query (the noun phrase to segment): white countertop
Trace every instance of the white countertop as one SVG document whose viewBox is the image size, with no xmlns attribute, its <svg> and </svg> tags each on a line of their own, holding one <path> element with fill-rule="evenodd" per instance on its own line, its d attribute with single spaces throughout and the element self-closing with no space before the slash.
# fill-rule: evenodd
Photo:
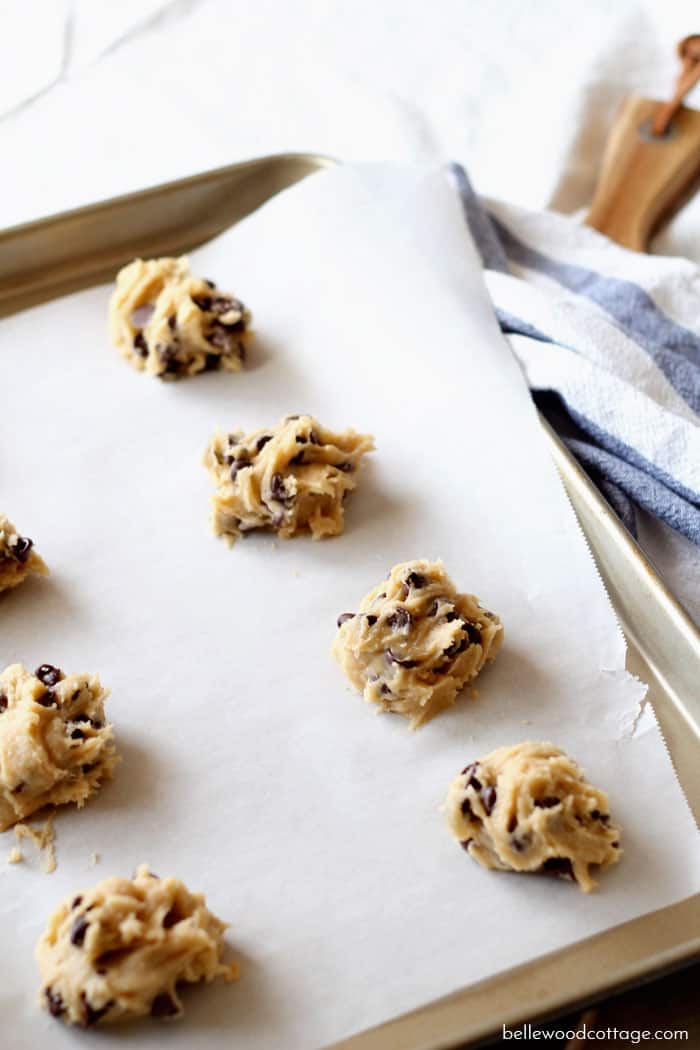
<svg viewBox="0 0 700 1050">
<path fill-rule="evenodd" d="M 0 0 L 0 154 L 2 158 L 1 227 L 240 159 L 287 150 L 325 152 L 346 160 L 461 160 L 480 191 L 527 206 L 578 212 L 590 201 L 610 118 L 624 93 L 666 96 L 676 73 L 675 42 L 696 29 L 694 3 L 669 0 L 662 7 L 653 0 L 588 0 L 585 6 L 542 0 L 535 5 L 513 0 L 446 0 L 430 5 L 411 0 L 175 0 Z M 700 621 L 697 548 L 658 523 L 641 520 L 640 537 L 680 598 Z M 700 194 L 657 239 L 656 250 L 700 259 Z"/>
</svg>

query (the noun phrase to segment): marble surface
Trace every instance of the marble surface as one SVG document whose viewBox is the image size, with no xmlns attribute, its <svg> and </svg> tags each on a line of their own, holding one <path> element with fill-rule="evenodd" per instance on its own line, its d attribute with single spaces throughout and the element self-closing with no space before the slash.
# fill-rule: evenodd
<svg viewBox="0 0 700 1050">
<path fill-rule="evenodd" d="M 632 91 L 658 97 L 667 94 L 676 72 L 675 41 L 697 28 L 695 4 L 687 0 L 588 0 L 585 6 L 542 0 L 535 5 L 515 0 L 445 0 L 433 5 L 403 0 L 175 0 L 0 0 L 0 150 L 2 157 L 1 227 L 240 159 L 287 150 L 318 150 L 344 159 L 439 160 L 454 158 L 465 164 L 480 191 L 530 207 L 550 207 L 579 215 L 591 197 L 606 133 L 621 95 Z M 700 621 L 698 549 L 657 523 L 641 520 L 640 538 L 693 615 Z M 700 194 L 657 238 L 655 250 L 700 259 Z M 700 106 L 697 88 L 690 101 Z"/>
</svg>

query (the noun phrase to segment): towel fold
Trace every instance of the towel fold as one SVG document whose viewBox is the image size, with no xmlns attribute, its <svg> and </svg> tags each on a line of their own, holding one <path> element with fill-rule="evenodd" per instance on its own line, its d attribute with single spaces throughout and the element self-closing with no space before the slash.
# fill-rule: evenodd
<svg viewBox="0 0 700 1050">
<path fill-rule="evenodd" d="M 487 287 L 499 322 L 520 363 L 537 404 L 634 535 L 636 506 L 642 507 L 700 546 L 700 269 L 688 260 L 645 255 L 628 251 L 571 218 L 549 212 L 533 212 L 477 197 L 463 168 L 454 164 L 451 169 L 463 202 L 466 219 L 482 259 Z"/>
</svg>

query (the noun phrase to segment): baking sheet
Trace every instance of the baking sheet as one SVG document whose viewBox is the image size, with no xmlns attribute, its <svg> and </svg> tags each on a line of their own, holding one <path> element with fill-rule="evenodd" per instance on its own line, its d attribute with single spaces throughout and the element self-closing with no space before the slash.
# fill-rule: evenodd
<svg viewBox="0 0 700 1050">
<path fill-rule="evenodd" d="M 72 1036 L 34 1009 L 32 947 L 53 904 L 65 893 L 144 860 L 206 891 L 213 910 L 232 923 L 229 940 L 245 969 L 237 987 L 197 989 L 186 998 L 187 1017 L 166 1032 L 173 1045 L 318 1047 L 526 960 L 693 893 L 700 886 L 695 829 L 648 708 L 638 713 L 643 689 L 625 674 L 623 639 L 550 463 L 522 378 L 493 321 L 457 201 L 442 175 L 394 168 L 342 168 L 313 177 L 193 256 L 196 268 L 241 294 L 256 312 L 257 346 L 247 373 L 164 385 L 131 371 L 106 344 L 106 289 L 97 289 L 20 314 L 0 325 L 3 378 L 0 420 L 0 491 L 4 507 L 35 540 L 55 574 L 0 600 L 0 660 L 97 670 L 113 690 L 110 706 L 126 761 L 114 783 L 83 811 L 58 815 L 59 870 L 49 877 L 23 867 L 2 870 L 0 999 L 22 1049 L 51 1032 L 52 1046 L 72 1045 Z M 453 577 L 502 614 L 507 644 L 470 699 L 414 735 L 401 719 L 375 715 L 346 685 L 328 654 L 336 619 L 399 559 L 442 556 Z M 467 761 L 498 745 L 526 738 L 554 738 L 611 794 L 612 810 L 625 828 L 625 857 L 591 899 L 566 883 L 483 872 L 452 843 L 438 811 L 450 778 Z M 311 411 L 329 424 L 374 431 L 378 450 L 349 508 L 346 536 L 320 544 L 250 536 L 230 552 L 206 533 L 207 479 L 198 460 L 215 425 L 267 425 L 290 411 Z M 138 1045 L 160 1045 L 161 1027 L 148 1022 L 98 1036 L 103 1047 L 128 1037 Z M 87 868 L 93 849 L 103 856 L 98 868 Z"/>
</svg>

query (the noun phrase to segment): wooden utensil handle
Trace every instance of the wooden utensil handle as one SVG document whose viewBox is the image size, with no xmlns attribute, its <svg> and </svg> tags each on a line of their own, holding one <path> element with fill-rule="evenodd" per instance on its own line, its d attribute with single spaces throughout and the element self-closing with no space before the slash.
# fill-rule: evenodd
<svg viewBox="0 0 700 1050">
<path fill-rule="evenodd" d="M 700 112 L 681 106 L 664 136 L 654 136 L 650 128 L 662 102 L 633 96 L 623 102 L 607 144 L 598 185 L 586 223 L 623 245 L 636 251 L 646 251 L 650 239 L 662 220 L 681 204 L 686 193 L 700 175 Z"/>
</svg>

